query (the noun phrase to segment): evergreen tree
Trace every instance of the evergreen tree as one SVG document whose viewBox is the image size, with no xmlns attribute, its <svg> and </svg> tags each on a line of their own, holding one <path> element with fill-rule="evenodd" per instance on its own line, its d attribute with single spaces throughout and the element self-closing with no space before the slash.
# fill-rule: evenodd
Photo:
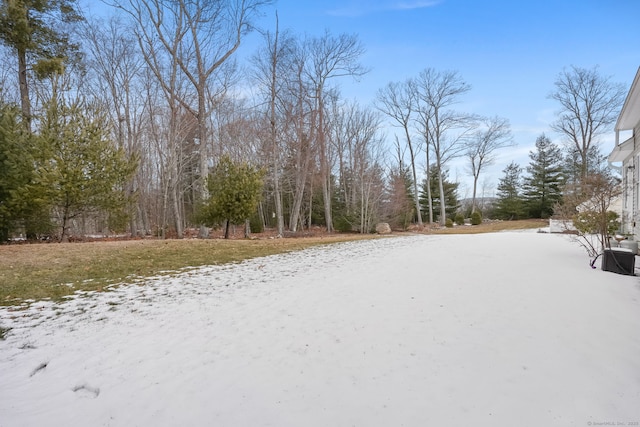
<svg viewBox="0 0 640 427">
<path fill-rule="evenodd" d="M 524 201 L 521 192 L 521 167 L 513 161 L 503 171 L 505 176 L 500 179 L 497 189 L 497 199 L 494 206 L 494 214 L 497 218 L 511 220 L 519 219 L 525 216 Z"/>
<path fill-rule="evenodd" d="M 452 218 L 460 206 L 458 199 L 457 191 L 459 184 L 449 181 L 447 168 L 442 172 L 442 181 L 445 204 L 445 215 Z M 428 181 L 431 188 L 431 193 L 433 197 L 433 211 L 437 213 L 436 220 L 439 221 L 440 208 L 441 204 L 439 194 L 439 171 L 436 165 L 432 165 L 429 169 L 430 178 Z M 422 183 L 420 197 L 421 201 L 420 206 L 428 206 L 427 194 L 427 181 L 425 178 Z"/>
<path fill-rule="evenodd" d="M 389 182 L 388 210 L 387 215 L 391 228 L 400 228 L 405 231 L 415 217 L 415 203 L 412 189 L 413 183 L 411 172 L 408 167 L 402 170 L 399 168 L 390 173 Z"/>
<path fill-rule="evenodd" d="M 226 221 L 225 239 L 229 238 L 229 227 L 231 223 L 238 224 L 251 217 L 258 205 L 263 186 L 263 172 L 245 163 L 233 163 L 229 156 L 223 156 L 217 165 L 209 176 L 208 185 L 210 197 L 200 209 L 198 216 L 200 221 L 209 226 L 212 226 Z"/>
<path fill-rule="evenodd" d="M 31 117 L 31 106 L 29 91 L 28 70 L 32 70 L 40 78 L 48 76 L 62 69 L 64 62 L 72 58 L 78 50 L 78 46 L 70 42 L 68 30 L 68 24 L 80 21 L 81 17 L 76 10 L 76 0 L 3 0 L 0 4 L 0 41 L 11 49 L 17 58 L 18 68 L 18 75 L 23 123 L 29 128 Z"/>
<path fill-rule="evenodd" d="M 607 172 L 607 167 L 606 156 L 601 153 L 599 146 L 593 145 L 588 149 L 586 157 L 587 165 L 583 168 L 582 161 L 582 155 L 576 148 L 571 146 L 566 149 L 563 167 L 566 180 L 571 183 L 578 183 L 582 178 L 582 172 L 586 170 L 588 175 L 595 175 Z"/>
<path fill-rule="evenodd" d="M 531 162 L 527 168 L 528 176 L 525 178 L 523 186 L 523 193 L 525 201 L 525 206 L 529 215 L 534 218 L 549 218 L 553 213 L 553 208 L 562 198 L 562 193 L 561 188 L 564 180 L 562 162 L 562 153 L 559 147 L 543 134 L 536 139 L 536 151 L 530 151 Z"/>
<path fill-rule="evenodd" d="M 50 231 L 50 224 L 47 207 L 43 202 L 42 189 L 34 184 L 35 172 L 34 167 L 38 153 L 35 136 L 27 132 L 21 122 L 19 110 L 15 107 L 0 104 L 0 242 L 5 242 L 14 234 L 25 234 L 29 237 Z"/>
<path fill-rule="evenodd" d="M 67 239 L 71 220 L 81 216 L 92 215 L 107 215 L 110 227 L 116 229 L 123 228 L 126 224 L 125 208 L 130 201 L 124 189 L 137 168 L 137 159 L 127 157 L 123 149 L 117 148 L 108 136 L 107 118 L 101 112 L 81 103 L 68 106 L 54 98 L 49 102 L 47 113 L 42 122 L 41 136 L 44 159 L 38 168 L 38 182 L 45 190 L 61 231 L 59 237 L 62 242 Z"/>
<path fill-rule="evenodd" d="M 357 217 L 356 206 L 352 205 L 347 202 L 347 194 L 344 189 L 354 186 L 354 175 L 349 171 L 344 171 L 342 178 L 342 185 L 336 185 L 336 180 L 334 175 L 331 176 L 331 194 L 332 216 L 334 223 L 334 229 L 340 232 L 351 232 L 357 230 Z M 324 209 L 316 209 L 315 213 L 319 221 L 326 225 Z M 322 199 L 318 197 L 318 203 L 321 204 Z"/>
<path fill-rule="evenodd" d="M 8 240 L 12 231 L 16 228 L 15 221 L 20 215 L 20 208 L 16 206 L 19 202 L 16 197 L 16 193 L 26 186 L 30 180 L 33 170 L 28 164 L 28 158 L 19 155 L 26 142 L 20 131 L 15 109 L 3 105 L 0 109 L 0 241 L 3 242 Z"/>
</svg>

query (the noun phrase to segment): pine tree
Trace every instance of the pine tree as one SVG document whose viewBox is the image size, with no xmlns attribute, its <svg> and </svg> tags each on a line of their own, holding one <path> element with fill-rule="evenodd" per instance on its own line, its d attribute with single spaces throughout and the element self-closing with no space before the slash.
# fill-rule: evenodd
<svg viewBox="0 0 640 427">
<path fill-rule="evenodd" d="M 67 239 L 71 220 L 84 215 L 107 215 L 111 228 L 123 228 L 126 224 L 125 209 L 130 200 L 125 190 L 137 167 L 137 159 L 127 157 L 123 149 L 117 148 L 108 136 L 108 127 L 105 115 L 89 106 L 78 103 L 68 106 L 54 97 L 47 107 L 47 113 L 42 122 L 41 136 L 44 158 L 37 171 L 39 185 L 46 189 L 46 195 L 59 222 L 60 232 L 59 237 L 62 242 Z"/>
<path fill-rule="evenodd" d="M 593 145 L 588 149 L 586 157 L 587 165 L 583 168 L 582 161 L 582 156 L 576 148 L 571 146 L 566 149 L 563 166 L 565 176 L 568 182 L 576 184 L 580 182 L 582 178 L 582 172 L 587 170 L 587 175 L 594 175 L 606 173 L 608 169 L 606 160 L 606 156 L 601 153 L 599 146 Z"/>
<path fill-rule="evenodd" d="M 525 206 L 529 215 L 534 218 L 549 218 L 553 213 L 554 206 L 562 200 L 562 192 L 561 188 L 564 180 L 562 161 L 562 153 L 559 147 L 543 134 L 536 139 L 536 151 L 530 151 L 531 162 L 527 168 L 528 175 L 524 178 L 523 193 L 525 201 Z"/>
<path fill-rule="evenodd" d="M 23 143 L 18 127 L 19 124 L 14 109 L 3 105 L 0 109 L 0 241 L 3 242 L 8 240 L 10 234 L 15 227 L 14 222 L 19 213 L 15 206 L 17 202 L 15 195 L 16 192 L 27 184 L 32 173 L 32 169 L 19 160 L 20 147 Z"/>
<path fill-rule="evenodd" d="M 412 188 L 413 184 L 411 172 L 409 168 L 405 168 L 402 170 L 399 168 L 391 172 L 389 179 L 389 186 L 388 209 L 387 215 L 391 228 L 399 228 L 406 230 L 415 216 L 415 203 Z"/>
<path fill-rule="evenodd" d="M 442 183 L 445 202 L 445 210 L 447 218 L 453 218 L 460 205 L 458 199 L 457 191 L 459 184 L 454 182 L 449 181 L 447 168 L 442 172 Z M 430 178 L 429 183 L 431 187 L 431 193 L 433 197 L 433 211 L 439 215 L 436 215 L 436 220 L 439 221 L 439 216 L 441 203 L 440 201 L 439 180 L 438 182 L 439 172 L 436 165 L 432 165 L 429 169 Z M 427 193 L 427 180 L 425 179 L 422 183 L 420 196 L 421 200 L 420 206 L 428 206 Z"/>
<path fill-rule="evenodd" d="M 200 208 L 198 216 L 200 221 L 208 226 L 212 226 L 226 221 L 225 239 L 229 238 L 229 227 L 231 223 L 238 224 L 251 217 L 258 205 L 263 186 L 263 172 L 246 163 L 234 163 L 229 156 L 223 156 L 209 176 L 208 185 L 210 197 L 204 205 Z"/>
<path fill-rule="evenodd" d="M 500 179 L 497 189 L 497 199 L 495 203 L 495 208 L 494 213 L 497 218 L 502 219 L 513 220 L 522 218 L 525 214 L 524 203 L 521 193 L 521 167 L 513 161 L 503 170 L 504 177 Z"/>
<path fill-rule="evenodd" d="M 68 25 L 83 19 L 76 10 L 76 0 L 1 0 L 0 5 L 0 41 L 12 49 L 17 58 L 18 68 L 18 80 L 20 88 L 21 109 L 23 117 L 23 122 L 29 130 L 31 119 L 31 106 L 29 88 L 28 70 L 32 70 L 40 78 L 48 76 L 61 70 L 65 61 L 70 60 L 78 50 L 78 45 L 71 43 L 68 31 Z"/>
<path fill-rule="evenodd" d="M 26 234 L 26 238 L 50 231 L 50 224 L 47 207 L 43 203 L 42 193 L 39 187 L 34 185 L 35 171 L 34 167 L 38 153 L 35 136 L 27 132 L 21 122 L 19 110 L 15 107 L 7 105 L 0 105 L 0 242 L 5 242 L 14 234 Z"/>
</svg>

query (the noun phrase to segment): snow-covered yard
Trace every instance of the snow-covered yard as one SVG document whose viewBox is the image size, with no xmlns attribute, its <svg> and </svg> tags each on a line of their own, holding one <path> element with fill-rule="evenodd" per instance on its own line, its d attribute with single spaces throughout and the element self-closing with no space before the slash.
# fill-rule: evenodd
<svg viewBox="0 0 640 427">
<path fill-rule="evenodd" d="M 640 278 L 589 269 L 587 254 L 566 236 L 528 232 L 509 232 L 481 235 L 419 236 L 347 243 L 259 259 L 236 265 L 195 269 L 176 277 L 151 279 L 145 286 L 126 286 L 110 292 L 77 297 L 62 304 L 36 303 L 27 311 L 0 309 L 0 326 L 13 328 L 0 344 L 0 426 L 537 426 L 637 425 L 640 421 Z"/>
</svg>

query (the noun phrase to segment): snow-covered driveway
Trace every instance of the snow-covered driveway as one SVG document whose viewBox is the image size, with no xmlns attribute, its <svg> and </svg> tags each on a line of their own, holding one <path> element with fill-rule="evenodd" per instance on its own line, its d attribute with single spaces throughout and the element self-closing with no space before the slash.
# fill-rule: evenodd
<svg viewBox="0 0 640 427">
<path fill-rule="evenodd" d="M 145 286 L 126 286 L 110 292 L 79 297 L 62 304 L 38 303 L 26 312 L 0 308 L 0 325 L 13 328 L 0 344 L 0 426 L 526 426 L 577 426 L 640 423 L 640 278 L 589 269 L 587 254 L 567 237 L 525 231 L 478 235 L 420 236 L 354 242 L 248 261 L 243 264 L 195 269 L 175 277 L 150 279 Z"/>
</svg>

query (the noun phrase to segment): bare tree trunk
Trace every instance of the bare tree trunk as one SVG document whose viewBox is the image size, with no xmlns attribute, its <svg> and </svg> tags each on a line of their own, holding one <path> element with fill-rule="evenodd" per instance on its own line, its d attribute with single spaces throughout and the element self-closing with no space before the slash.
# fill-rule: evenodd
<svg viewBox="0 0 640 427">
<path fill-rule="evenodd" d="M 472 208 L 471 212 L 472 214 L 476 212 L 476 199 L 477 189 L 478 175 L 474 175 L 473 180 L 473 185 L 472 204 Z"/>
<path fill-rule="evenodd" d="M 247 219 L 245 221 L 244 233 L 244 237 L 248 239 L 249 238 L 251 237 L 251 228 L 250 221 L 251 220 Z"/>
<path fill-rule="evenodd" d="M 31 131 L 31 107 L 29 95 L 29 89 L 27 77 L 27 70 L 26 51 L 22 49 L 19 49 L 18 54 L 18 72 L 22 115 L 24 120 L 24 124 L 27 130 Z"/>
<path fill-rule="evenodd" d="M 291 207 L 290 230 L 296 232 L 299 224 L 302 222 L 303 215 L 302 208 L 305 190 L 308 179 L 311 160 L 311 153 L 310 140 L 313 135 L 306 135 L 304 132 L 304 85 L 301 79 L 301 68 L 298 75 L 298 80 L 297 105 L 292 119 L 296 124 L 296 151 L 294 176 L 295 184 L 292 208 Z M 313 127 L 309 130 L 313 131 Z"/>
<path fill-rule="evenodd" d="M 378 92 L 377 99 L 378 109 L 386 114 L 396 122 L 397 126 L 402 127 L 410 157 L 414 203 L 419 227 L 423 227 L 423 221 L 420 202 L 418 178 L 416 169 L 417 147 L 414 146 L 410 130 L 410 125 L 417 108 L 417 87 L 411 79 L 403 83 L 390 83 L 383 89 Z"/>
<path fill-rule="evenodd" d="M 144 210 L 144 205 L 140 204 L 137 205 L 138 211 L 137 217 L 140 219 L 140 223 L 142 226 L 142 230 L 139 234 L 141 237 L 145 235 L 149 232 L 150 228 L 150 225 L 149 216 L 145 209 Z"/>
<path fill-rule="evenodd" d="M 280 187 L 280 177 L 278 161 L 276 159 L 274 162 L 274 194 L 276 214 L 276 225 L 277 233 L 280 237 L 284 235 L 284 219 L 282 201 L 282 197 Z"/>
<path fill-rule="evenodd" d="M 292 232 L 296 232 L 299 223 L 302 216 L 302 207 L 309 168 L 310 160 L 310 155 L 306 149 L 304 153 L 299 154 L 300 160 L 298 163 L 301 167 L 295 173 L 295 186 L 293 198 L 293 202 L 291 210 L 290 229 Z M 304 136 L 302 138 L 306 139 Z"/>
<path fill-rule="evenodd" d="M 277 136 L 276 115 L 276 108 L 278 69 L 279 35 L 278 16 L 276 12 L 276 30 L 273 45 L 270 49 L 272 53 L 271 58 L 271 75 L 270 100 L 270 125 L 272 163 L 273 171 L 274 194 L 276 214 L 276 226 L 278 235 L 284 236 L 284 219 L 282 203 L 282 198 L 280 188 L 280 171 L 279 167 L 280 159 L 280 149 Z"/>
<path fill-rule="evenodd" d="M 173 182 L 171 186 L 172 192 L 172 210 L 174 220 L 174 224 L 176 232 L 178 238 L 183 238 L 184 234 L 182 215 L 180 204 L 181 199 L 179 190 L 177 182 Z"/>
<path fill-rule="evenodd" d="M 326 142 L 324 115 L 324 103 L 323 86 L 318 88 L 318 128 L 317 137 L 319 145 L 319 165 L 325 217 L 325 222 L 328 234 L 334 231 L 333 226 L 332 211 L 331 188 L 331 169 L 329 162 L 328 146 Z"/>
<path fill-rule="evenodd" d="M 309 199 L 308 214 L 307 225 L 307 229 L 311 229 L 312 220 L 313 204 L 313 180 L 311 180 L 309 187 Z M 302 225 L 303 230 L 304 229 L 304 225 Z"/>
<path fill-rule="evenodd" d="M 297 179 L 296 183 L 296 187 L 294 195 L 294 198 L 291 210 L 290 229 L 292 232 L 296 232 L 302 216 L 302 204 L 304 197 L 304 183 L 301 184 Z"/>
<path fill-rule="evenodd" d="M 426 186 L 427 192 L 428 206 L 429 224 L 433 224 L 434 220 L 433 219 L 433 197 L 431 189 L 430 158 L 429 150 L 429 146 L 427 143 L 426 150 L 426 165 L 425 169 L 426 173 Z"/>
<path fill-rule="evenodd" d="M 437 159 L 438 176 L 438 180 L 440 203 L 440 213 L 439 224 L 444 227 L 446 223 L 446 196 L 444 190 L 443 180 L 442 163 Z"/>
<path fill-rule="evenodd" d="M 411 143 L 409 142 L 408 144 L 410 152 L 411 160 L 412 177 L 413 185 L 413 189 L 417 219 L 419 227 L 423 227 L 423 222 L 419 197 L 418 181 L 416 169 L 415 154 Z M 409 138 L 408 134 L 406 138 Z"/>
<path fill-rule="evenodd" d="M 69 240 L 67 231 L 69 227 L 69 209 L 66 205 L 63 209 L 62 221 L 60 238 L 59 242 L 62 243 L 62 242 L 66 242 Z"/>
</svg>

